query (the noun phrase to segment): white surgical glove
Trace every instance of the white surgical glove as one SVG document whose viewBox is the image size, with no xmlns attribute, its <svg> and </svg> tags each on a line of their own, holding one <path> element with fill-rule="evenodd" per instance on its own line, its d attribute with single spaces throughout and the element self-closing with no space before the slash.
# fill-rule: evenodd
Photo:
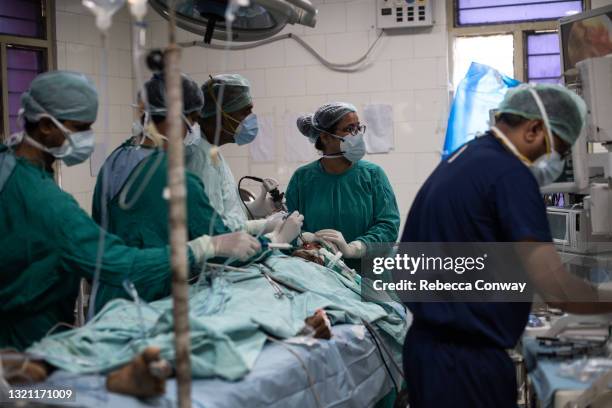
<svg viewBox="0 0 612 408">
<path fill-rule="evenodd" d="M 339 251 L 342 252 L 344 258 L 361 258 L 365 254 L 366 248 L 363 242 L 358 240 L 347 243 L 341 232 L 331 229 L 326 229 L 315 232 L 315 236 L 322 239 L 330 242 L 334 244 L 338 247 Z"/>
<path fill-rule="evenodd" d="M 246 231 L 250 234 L 255 236 L 272 232 L 277 226 L 283 222 L 283 218 L 288 214 L 285 212 L 277 212 L 264 219 L 248 220 L 246 224 Z"/>
<path fill-rule="evenodd" d="M 318 242 L 322 242 L 322 240 L 316 237 L 314 233 L 308 232 L 302 232 L 298 238 L 298 242 L 302 245 L 306 243 Z"/>
<path fill-rule="evenodd" d="M 299 237 L 298 240 L 299 245 L 303 246 L 306 243 L 319 243 L 325 248 L 329 250 L 334 254 L 339 253 L 338 247 L 332 242 L 319 237 L 312 233 L 308 232 L 302 232 Z"/>
<path fill-rule="evenodd" d="M 287 212 L 281 211 L 273 214 L 266 218 L 265 221 L 266 221 L 263 233 L 268 233 L 274 231 L 276 227 L 280 225 L 285 220 L 283 219 L 287 216 Z"/>
<path fill-rule="evenodd" d="M 212 238 L 215 251 L 215 256 L 230 258 L 236 258 L 241 261 L 245 261 L 254 256 L 261 250 L 260 242 L 255 238 L 242 230 L 237 232 L 229 233 L 215 236 Z"/>
<path fill-rule="evenodd" d="M 300 233 L 304 218 L 298 211 L 294 211 L 291 215 L 276 226 L 274 230 L 270 233 L 265 235 L 270 239 L 272 243 L 290 243 L 296 239 Z"/>
<path fill-rule="evenodd" d="M 247 219 L 245 231 L 251 235 L 257 236 L 263 234 L 266 224 L 266 220 L 264 219 L 259 219 L 255 220 L 248 220 Z"/>
<path fill-rule="evenodd" d="M 197 261 L 201 262 L 205 259 L 216 257 L 235 258 L 241 261 L 245 261 L 254 256 L 262 249 L 259 241 L 244 231 L 235 232 L 219 235 L 212 237 L 205 235 L 193 240 L 188 243 Z"/>
</svg>

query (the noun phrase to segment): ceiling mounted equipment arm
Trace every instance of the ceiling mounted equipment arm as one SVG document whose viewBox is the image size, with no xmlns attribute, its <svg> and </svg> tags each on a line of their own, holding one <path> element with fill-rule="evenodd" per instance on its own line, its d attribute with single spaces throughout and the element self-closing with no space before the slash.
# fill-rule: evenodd
<svg viewBox="0 0 612 408">
<path fill-rule="evenodd" d="M 288 24 L 297 24 L 312 27 L 316 24 L 317 9 L 308 0 L 251 0 L 250 6 L 237 8 L 231 29 L 232 41 L 241 42 L 257 41 L 273 36 L 279 32 Z M 227 0 L 176 0 L 177 25 L 181 28 L 192 33 L 203 36 L 206 43 L 213 39 L 226 41 L 227 37 L 227 28 L 225 18 L 225 12 L 228 2 Z M 165 18 L 168 18 L 168 5 L 172 2 L 169 0 L 149 0 L 153 8 Z"/>
</svg>

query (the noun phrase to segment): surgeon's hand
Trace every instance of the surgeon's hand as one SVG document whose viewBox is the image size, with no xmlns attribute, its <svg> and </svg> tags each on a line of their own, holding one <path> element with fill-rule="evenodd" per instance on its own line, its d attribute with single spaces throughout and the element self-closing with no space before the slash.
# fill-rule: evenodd
<svg viewBox="0 0 612 408">
<path fill-rule="evenodd" d="M 277 212 L 273 214 L 266 218 L 266 220 L 263 231 L 264 234 L 272 232 L 275 228 L 281 224 L 282 224 L 284 218 L 287 214 L 286 212 L 282 211 L 281 212 Z"/>
<path fill-rule="evenodd" d="M 324 240 L 332 243 L 337 246 L 340 252 L 342 252 L 344 258 L 361 258 L 365 253 L 365 244 L 360 241 L 352 241 L 351 243 L 347 243 L 341 232 L 331 229 L 326 229 L 315 232 L 315 236 Z"/>
<path fill-rule="evenodd" d="M 298 239 L 299 244 L 302 246 L 307 243 L 317 243 L 321 245 L 325 248 L 329 250 L 334 254 L 340 251 L 337 246 L 333 243 L 329 241 L 319 237 L 314 234 L 310 232 L 302 232 Z"/>
<path fill-rule="evenodd" d="M 243 231 L 236 232 L 219 235 L 212 237 L 212 244 L 214 248 L 214 255 L 217 256 L 229 258 L 235 258 L 241 261 L 245 261 L 256 255 L 261 250 L 261 246 L 259 241 L 249 234 Z"/>
<path fill-rule="evenodd" d="M 266 235 L 274 243 L 290 243 L 296 239 L 301 231 L 301 228 L 303 224 L 304 217 L 295 210 L 292 214 L 275 227 L 274 231 Z"/>
</svg>

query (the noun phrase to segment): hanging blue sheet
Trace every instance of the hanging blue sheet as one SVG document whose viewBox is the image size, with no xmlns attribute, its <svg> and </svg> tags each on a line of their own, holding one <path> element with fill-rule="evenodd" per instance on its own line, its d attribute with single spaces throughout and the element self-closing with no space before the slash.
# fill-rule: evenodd
<svg viewBox="0 0 612 408">
<path fill-rule="evenodd" d="M 489 66 L 473 62 L 470 67 L 465 77 L 461 82 L 456 92 L 449 116 L 445 141 L 443 151 L 443 159 L 448 157 L 458 148 L 475 137 L 477 133 L 487 131 L 489 127 L 490 110 L 497 108 L 509 88 L 518 86 L 521 82 L 502 74 Z"/>
</svg>

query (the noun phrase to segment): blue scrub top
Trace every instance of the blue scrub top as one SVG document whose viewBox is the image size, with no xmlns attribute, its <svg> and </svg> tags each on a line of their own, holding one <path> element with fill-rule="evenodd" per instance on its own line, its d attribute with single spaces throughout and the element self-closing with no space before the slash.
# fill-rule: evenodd
<svg viewBox="0 0 612 408">
<path fill-rule="evenodd" d="M 409 213 L 402 236 L 401 242 L 511 242 L 527 240 L 552 242 L 544 202 L 535 179 L 528 167 L 509 151 L 490 132 L 472 141 L 438 166 L 426 181 L 418 193 Z M 440 333 L 446 332 L 486 345 L 505 348 L 514 348 L 526 325 L 531 303 L 407 303 L 417 324 Z"/>
</svg>

